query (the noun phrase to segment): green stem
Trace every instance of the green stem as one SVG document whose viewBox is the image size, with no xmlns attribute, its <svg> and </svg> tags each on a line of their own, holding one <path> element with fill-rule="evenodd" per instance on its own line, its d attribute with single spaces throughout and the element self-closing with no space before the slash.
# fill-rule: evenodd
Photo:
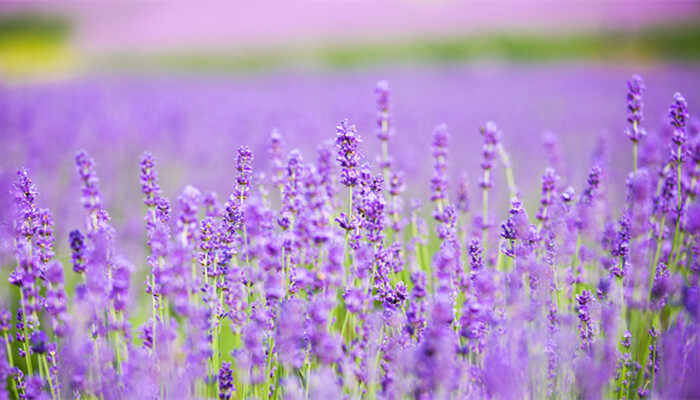
<svg viewBox="0 0 700 400">
<path fill-rule="evenodd" d="M 511 197 L 516 197 L 517 194 L 514 177 L 509 155 L 501 145 L 499 145 L 499 152 L 502 162 L 504 169 L 505 174 Z"/>
<path fill-rule="evenodd" d="M 345 266 L 345 273 L 343 279 L 344 284 L 347 284 L 347 280 L 350 275 L 349 269 L 351 262 L 349 253 L 347 249 L 348 248 L 349 236 L 350 230 L 346 230 L 345 235 L 343 255 L 343 258 Z M 353 188 L 352 185 L 349 189 L 349 196 L 347 220 L 348 224 L 350 224 L 352 219 L 353 197 Z"/>
<path fill-rule="evenodd" d="M 386 140 L 382 140 L 381 143 L 382 151 L 382 155 L 384 163 L 383 168 L 382 166 L 383 177 L 386 184 L 390 183 L 389 182 L 389 169 L 387 164 L 388 160 L 388 141 Z M 382 129 L 384 132 L 384 126 L 385 124 L 383 123 Z"/>
<path fill-rule="evenodd" d="M 664 213 L 661 220 L 660 225 L 659 235 L 657 238 L 657 245 L 652 265 L 651 264 L 650 278 L 650 282 L 649 286 L 650 290 L 650 295 L 653 284 L 656 270 L 660 254 L 661 248 L 663 241 L 663 232 L 665 224 L 666 214 Z"/>
<path fill-rule="evenodd" d="M 27 365 L 27 369 L 30 376 L 33 374 L 31 359 L 29 351 L 29 339 L 28 324 L 29 318 L 26 312 L 26 308 L 25 306 L 23 314 L 24 321 L 23 326 L 24 339 L 23 343 L 23 347 L 25 354 L 25 360 Z M 24 304 L 25 300 L 22 290 L 20 290 L 20 304 Z"/>
<path fill-rule="evenodd" d="M 40 359 L 41 362 L 43 362 L 44 370 L 45 370 L 51 393 L 52 399 L 56 399 L 56 392 L 54 388 L 53 382 L 48 365 L 46 358 L 46 354 L 44 354 Z"/>
<path fill-rule="evenodd" d="M 12 351 L 9 343 L 7 331 L 3 332 L 6 351 L 7 355 L 9 364 L 12 370 L 14 370 L 14 365 Z M 19 397 L 17 389 L 15 380 L 11 376 L 10 380 L 12 389 L 15 396 L 15 398 L 19 399 Z"/>
<path fill-rule="evenodd" d="M 682 167 L 682 163 L 678 161 L 677 170 L 677 184 L 678 206 L 678 214 L 673 236 L 671 253 L 669 257 L 669 261 L 673 260 L 676 247 L 676 240 L 679 233 L 680 223 L 680 217 L 683 205 L 682 200 L 682 188 L 681 181 Z M 680 145 L 678 148 L 679 155 L 682 150 Z"/>
<path fill-rule="evenodd" d="M 577 267 L 579 254 L 581 243 L 581 235 L 579 231 L 577 234 L 575 251 L 572 260 L 571 269 L 572 267 L 572 276 L 574 276 L 574 282 L 573 289 L 570 306 L 572 311 L 573 311 L 575 297 L 578 291 L 578 285 L 577 281 L 578 275 L 578 271 Z"/>
</svg>

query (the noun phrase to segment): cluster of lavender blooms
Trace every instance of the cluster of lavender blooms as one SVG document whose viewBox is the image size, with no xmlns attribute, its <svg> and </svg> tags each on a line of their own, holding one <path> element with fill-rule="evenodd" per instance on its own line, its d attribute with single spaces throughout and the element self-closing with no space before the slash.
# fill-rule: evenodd
<svg viewBox="0 0 700 400">
<path fill-rule="evenodd" d="M 663 139 L 644 130 L 644 81 L 636 75 L 628 84 L 627 107 L 633 162 L 625 185 L 603 185 L 608 176 L 603 158 L 594 153 L 584 188 L 570 186 L 557 161 L 542 173 L 539 207 L 533 217 L 522 203 L 526 188 L 519 188 L 497 123 L 487 121 L 481 129 L 481 210 L 474 210 L 465 174 L 455 185 L 448 178 L 451 148 L 466 144 L 451 142 L 448 126 L 439 123 L 433 133 L 430 205 L 404 199 L 408 183 L 391 158 L 392 139 L 400 135 L 393 126 L 390 84 L 383 80 L 376 86 L 377 136 L 383 145 L 375 166 L 360 150 L 361 132 L 346 119 L 338 123 L 335 139 L 320 144 L 315 155 L 306 159 L 296 148 L 287 153 L 282 134 L 274 129 L 269 139 L 270 171 L 253 171 L 253 151 L 242 145 L 234 154 L 233 180 L 227 199 L 188 185 L 172 203 L 162 192 L 155 155 L 145 152 L 140 161 L 144 239 L 149 255 L 142 261 L 122 253 L 102 196 L 97 165 L 87 152 L 79 151 L 75 158 L 86 222 L 69 233 L 70 254 L 56 254 L 53 220 L 27 170 L 20 170 L 11 189 L 15 206 L 13 231 L 16 265 L 8 278 L 19 300 L 0 309 L 0 372 L 4 385 L 0 398 L 34 399 L 299 398 L 420 398 L 696 398 L 700 396 L 700 308 L 698 302 L 699 261 L 695 258 L 700 227 L 700 208 L 695 201 L 700 164 L 700 135 L 689 123 L 688 105 L 681 94 L 674 95 L 668 113 L 673 132 L 663 159 L 651 157 Z M 507 218 L 497 224 L 490 194 L 501 189 L 511 197 Z M 615 211 L 608 188 L 626 193 L 626 201 Z M 500 186 L 493 173 L 502 168 L 508 181 Z"/>
</svg>

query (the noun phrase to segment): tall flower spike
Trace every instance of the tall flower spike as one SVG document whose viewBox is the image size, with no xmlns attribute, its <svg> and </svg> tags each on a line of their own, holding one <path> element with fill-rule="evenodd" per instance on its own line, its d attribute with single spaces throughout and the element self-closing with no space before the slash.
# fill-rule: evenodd
<svg viewBox="0 0 700 400">
<path fill-rule="evenodd" d="M 600 184 L 602 170 L 599 166 L 595 165 L 589 170 L 589 174 L 587 180 L 587 185 L 582 193 L 580 198 L 579 203 L 583 205 L 590 205 L 595 197 L 598 188 Z"/>
<path fill-rule="evenodd" d="M 268 141 L 268 153 L 270 158 L 271 168 L 271 183 L 281 191 L 282 186 L 284 183 L 284 163 L 282 153 L 282 148 L 284 145 L 283 137 L 282 136 L 277 128 L 273 128 Z"/>
<path fill-rule="evenodd" d="M 547 212 L 548 207 L 553 204 L 555 197 L 553 193 L 559 180 L 559 176 L 557 175 L 555 170 L 551 168 L 547 168 L 541 179 L 542 183 L 542 189 L 541 206 L 536 216 L 538 220 L 542 221 L 545 224 L 549 218 Z"/>
<path fill-rule="evenodd" d="M 75 272 L 80 274 L 85 272 L 86 268 L 85 251 L 85 238 L 78 228 L 74 230 L 69 233 L 69 242 L 72 253 L 72 259 L 73 269 Z"/>
<path fill-rule="evenodd" d="M 481 127 L 481 133 L 483 137 L 482 154 L 482 158 L 481 167 L 483 171 L 483 175 L 480 181 L 480 186 L 482 189 L 482 214 L 480 223 L 482 231 L 482 242 L 485 247 L 487 236 L 487 232 L 490 226 L 488 211 L 488 191 L 493 185 L 493 180 L 491 170 L 494 164 L 497 154 L 500 140 L 501 132 L 495 122 L 489 121 Z"/>
<path fill-rule="evenodd" d="M 676 147 L 671 149 L 672 160 L 677 163 L 682 163 L 683 161 L 685 150 L 684 146 L 687 140 L 686 126 L 689 118 L 688 104 L 683 96 L 679 93 L 674 93 L 674 100 L 669 109 L 669 115 L 671 124 L 673 128 L 673 132 L 671 140 Z"/>
<path fill-rule="evenodd" d="M 400 171 L 398 173 L 390 173 L 389 186 L 388 190 L 390 195 L 387 207 L 387 213 L 391 218 L 391 226 L 393 230 L 398 231 L 402 229 L 404 224 L 402 220 L 403 202 L 401 195 L 406 189 L 404 172 Z"/>
<path fill-rule="evenodd" d="M 468 180 L 468 176 L 466 173 L 462 173 L 459 179 L 457 189 L 457 195 L 456 204 L 457 210 L 461 213 L 468 213 L 470 208 L 470 202 Z"/>
<path fill-rule="evenodd" d="M 201 192 L 191 185 L 187 185 L 178 197 L 178 201 L 181 209 L 177 222 L 177 226 L 179 230 L 179 238 L 183 247 L 190 247 L 194 245 L 194 238 L 198 235 L 197 228 L 197 217 L 201 203 Z"/>
<path fill-rule="evenodd" d="M 341 167 L 341 173 L 340 180 L 342 184 L 348 187 L 354 187 L 358 182 L 359 173 L 357 169 L 361 157 L 358 151 L 358 146 L 361 141 L 360 137 L 357 132 L 356 125 L 349 125 L 348 120 L 344 119 L 336 128 L 337 133 L 336 142 L 336 147 L 338 150 L 338 161 Z"/>
<path fill-rule="evenodd" d="M 669 115 L 671 119 L 672 126 L 679 130 L 685 131 L 686 125 L 689 118 L 688 104 L 683 96 L 679 93 L 674 93 L 674 101 L 670 107 L 669 111 Z"/>
<path fill-rule="evenodd" d="M 481 129 L 481 133 L 483 137 L 482 156 L 481 168 L 484 170 L 484 177 L 480 182 L 480 186 L 483 188 L 489 188 L 493 186 L 493 182 L 489 173 L 494 164 L 497 154 L 497 146 L 500 141 L 501 132 L 495 122 L 489 120 Z"/>
<path fill-rule="evenodd" d="M 377 116 L 377 125 L 376 132 L 377 136 L 381 142 L 382 150 L 382 154 L 379 160 L 379 165 L 384 171 L 384 176 L 385 180 L 389 180 L 387 169 L 392 165 L 392 160 L 388 152 L 388 140 L 393 136 L 394 130 L 392 125 L 391 102 L 391 92 L 388 81 L 382 80 L 377 83 L 374 91 L 376 96 Z"/>
<path fill-rule="evenodd" d="M 628 88 L 627 99 L 627 107 L 628 115 L 627 119 L 631 126 L 631 127 L 627 129 L 626 133 L 633 142 L 639 141 L 646 133 L 645 131 L 640 125 L 643 120 L 643 105 L 642 96 L 646 88 L 642 79 L 641 76 L 635 74 L 627 83 Z"/>
<path fill-rule="evenodd" d="M 441 221 L 443 211 L 447 197 L 447 188 L 448 184 L 447 169 L 447 157 L 449 153 L 449 141 L 450 137 L 447 125 L 443 123 L 436 126 L 433 132 L 431 147 L 432 153 L 434 160 L 434 166 L 431 181 L 431 201 L 436 203 L 436 209 L 433 215 L 436 219 Z"/>
<path fill-rule="evenodd" d="M 155 158 L 151 152 L 145 152 L 141 157 L 139 165 L 141 170 L 140 179 L 142 187 L 142 192 L 144 195 L 144 203 L 148 208 L 157 206 L 157 199 L 161 193 L 161 189 L 159 183 L 159 178 L 157 170 L 155 168 Z"/>
<path fill-rule="evenodd" d="M 380 140 L 385 141 L 389 139 L 393 133 L 391 125 L 391 91 L 389 87 L 389 82 L 385 80 L 382 80 L 377 83 L 374 91 L 376 96 L 377 112 L 377 136 Z"/>
<path fill-rule="evenodd" d="M 13 191 L 15 202 L 17 206 L 19 217 L 16 224 L 16 228 L 17 234 L 23 236 L 29 240 L 35 234 L 36 230 L 37 209 L 35 202 L 38 191 L 36 187 L 33 183 L 26 169 L 21 169 L 17 174 L 17 179 L 13 184 Z"/>
<path fill-rule="evenodd" d="M 38 256 L 42 264 L 48 263 L 55 255 L 53 250 L 54 244 L 54 221 L 49 209 L 42 209 L 38 211 L 37 217 L 37 236 L 36 245 L 38 248 Z"/>
<path fill-rule="evenodd" d="M 233 378 L 233 372 L 230 363 L 226 362 L 222 362 L 222 365 L 220 369 L 218 374 L 219 394 L 219 400 L 227 400 L 231 398 L 233 393 L 235 390 Z"/>
<path fill-rule="evenodd" d="M 248 196 L 250 188 L 250 180 L 252 173 L 252 163 L 253 155 L 250 149 L 246 146 L 241 146 L 237 152 L 237 164 L 236 169 L 239 174 L 236 181 L 237 185 L 235 189 L 235 196 L 241 204 Z"/>
<path fill-rule="evenodd" d="M 82 203 L 85 209 L 88 213 L 88 224 L 89 232 L 96 231 L 100 231 L 104 229 L 109 217 L 103 208 L 102 199 L 99 189 L 99 179 L 95 170 L 95 162 L 84 149 L 77 152 L 75 160 L 78 173 L 82 183 Z"/>
<path fill-rule="evenodd" d="M 145 151 L 140 160 L 140 179 L 142 191 L 144 195 L 144 203 L 147 207 L 148 211 L 145 216 L 147 232 L 150 232 L 158 222 L 164 223 L 168 221 L 170 216 L 170 204 L 167 198 L 164 197 L 159 183 L 159 176 L 156 168 L 156 160 L 152 153 Z"/>
<path fill-rule="evenodd" d="M 483 248 L 480 239 L 472 239 L 469 244 L 468 253 L 469 251 L 470 263 L 471 269 L 473 272 L 482 269 L 484 265 L 484 261 L 482 256 Z"/>
</svg>

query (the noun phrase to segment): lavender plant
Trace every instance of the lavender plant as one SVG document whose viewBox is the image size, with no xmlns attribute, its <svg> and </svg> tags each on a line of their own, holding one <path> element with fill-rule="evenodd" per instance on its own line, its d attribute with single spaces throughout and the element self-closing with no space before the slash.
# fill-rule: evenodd
<svg viewBox="0 0 700 400">
<path fill-rule="evenodd" d="M 142 260 L 120 249 L 101 190 L 97 163 L 83 150 L 75 157 L 86 224 L 68 228 L 69 255 L 57 249 L 53 218 L 26 168 L 19 171 L 11 188 L 14 207 L 12 230 L 15 260 L 9 278 L 15 300 L 0 308 L 0 375 L 4 383 L 0 398 L 34 399 L 319 398 L 485 398 L 698 398 L 700 391 L 696 374 L 700 366 L 697 239 L 700 228 L 700 209 L 695 202 L 700 161 L 700 134 L 690 123 L 689 106 L 681 94 L 675 94 L 668 113 L 672 130 L 666 155 L 655 165 L 646 155 L 668 139 L 642 127 L 645 86 L 636 74 L 628 84 L 626 133 L 633 142 L 633 167 L 624 185 L 606 181 L 602 150 L 594 154 L 581 195 L 567 181 L 569 166 L 553 154 L 537 189 L 516 185 L 516 173 L 496 122 L 486 122 L 481 129 L 481 210 L 474 212 L 466 173 L 461 174 L 450 197 L 450 149 L 466 144 L 451 141 L 445 124 L 438 125 L 432 134 L 433 173 L 430 182 L 411 181 L 392 161 L 388 138 L 402 136 L 394 127 L 388 82 L 382 80 L 376 87 L 377 136 L 382 144 L 376 165 L 367 162 L 357 127 L 344 120 L 336 127 L 335 152 L 327 141 L 308 162 L 297 149 L 284 154 L 282 133 L 275 129 L 269 139 L 270 170 L 253 175 L 253 150 L 243 145 L 234 153 L 232 191 L 221 204 L 216 195 L 187 184 L 172 205 L 161 187 L 155 156 L 147 151 L 140 160 L 145 256 Z M 430 210 L 417 200 L 405 201 L 408 188 L 430 190 Z M 492 192 L 510 196 L 510 209 L 494 213 Z M 541 194 L 535 213 L 521 200 Z M 616 205 L 608 194 L 621 191 L 626 201 Z M 506 177 L 505 186 L 493 179 L 500 168 Z M 550 133 L 547 146 L 555 148 L 556 138 Z M 478 147 L 468 146 L 478 158 Z"/>
</svg>

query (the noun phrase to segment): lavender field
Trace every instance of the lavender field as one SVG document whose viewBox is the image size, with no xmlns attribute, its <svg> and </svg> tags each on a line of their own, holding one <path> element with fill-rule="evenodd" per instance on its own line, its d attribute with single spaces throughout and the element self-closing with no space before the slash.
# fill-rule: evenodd
<svg viewBox="0 0 700 400">
<path fill-rule="evenodd" d="M 697 238 L 700 228 L 697 181 L 700 170 L 700 76 L 695 66 L 649 65 L 643 68 L 565 64 L 492 65 L 487 63 L 248 74 L 243 76 L 157 75 L 93 75 L 51 83 L 16 83 L 0 86 L 0 275 L 10 283 L 0 285 L 1 375 L 5 383 L 0 398 L 45 399 L 173 399 L 186 398 L 385 399 L 700 398 L 700 363 Z"/>
</svg>

